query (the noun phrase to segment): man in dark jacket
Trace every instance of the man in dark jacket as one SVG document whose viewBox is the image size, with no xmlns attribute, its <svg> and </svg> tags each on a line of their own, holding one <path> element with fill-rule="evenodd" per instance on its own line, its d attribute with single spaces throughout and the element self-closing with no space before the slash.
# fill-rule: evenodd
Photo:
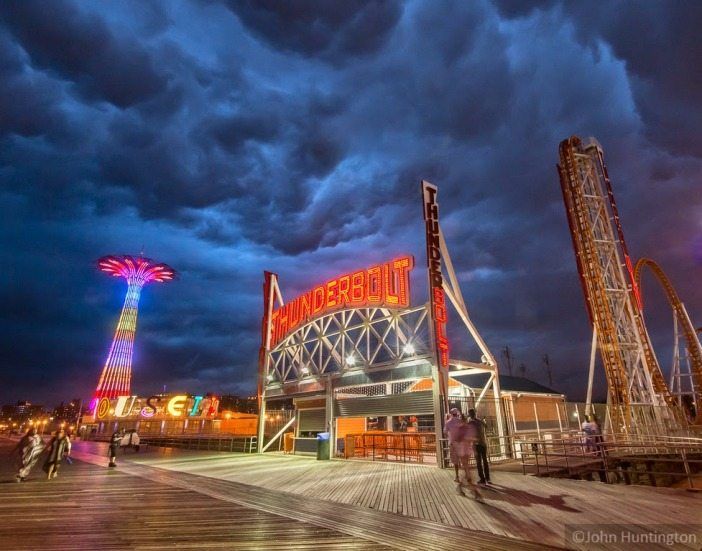
<svg viewBox="0 0 702 551">
<path fill-rule="evenodd" d="M 477 418 L 474 408 L 468 411 L 469 423 L 474 425 L 477 433 L 477 439 L 474 445 L 475 457 L 479 479 L 478 483 L 483 484 L 490 483 L 489 465 L 487 455 L 487 442 L 485 436 L 485 421 Z"/>
<path fill-rule="evenodd" d="M 116 467 L 116 459 L 117 453 L 120 447 L 122 436 L 122 431 L 115 431 L 112 436 L 109 445 L 109 453 L 110 461 L 108 467 Z"/>
</svg>

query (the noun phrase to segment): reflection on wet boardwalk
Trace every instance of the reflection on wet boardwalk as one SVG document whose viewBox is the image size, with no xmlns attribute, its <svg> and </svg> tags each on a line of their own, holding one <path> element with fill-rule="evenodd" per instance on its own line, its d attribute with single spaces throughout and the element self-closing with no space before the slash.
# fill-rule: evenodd
<svg viewBox="0 0 702 551">
<path fill-rule="evenodd" d="M 59 478 L 46 482 L 39 466 L 26 483 L 16 484 L 7 454 L 9 445 L 0 444 L 2 487 L 0 511 L 4 521 L 0 526 L 0 549 L 173 549 L 439 549 L 540 549 L 539 545 L 528 545 L 503 537 L 341 504 L 214 478 L 165 470 L 124 460 L 113 470 L 105 469 L 106 459 L 94 445 L 76 445 L 75 456 L 83 459 L 63 467 Z M 163 456 L 152 452 L 138 456 L 148 462 Z"/>
<path fill-rule="evenodd" d="M 564 533 L 566 524 L 638 524 L 648 526 L 667 524 L 698 525 L 693 529 L 702 543 L 702 494 L 675 489 L 609 485 L 596 482 L 539 478 L 497 471 L 493 476 L 494 489 L 483 491 L 483 503 L 456 495 L 451 471 L 422 466 L 364 462 L 329 461 L 319 462 L 307 458 L 269 454 L 263 456 L 222 454 L 176 450 L 153 450 L 145 454 L 129 455 L 130 464 L 136 461 L 141 469 L 147 466 L 214 479 L 210 484 L 222 484 L 226 481 L 288 494 L 304 503 L 305 498 L 346 506 L 350 516 L 365 511 L 392 513 L 399 519 L 420 519 L 436 526 L 462 528 L 461 533 L 480 535 L 487 533 L 560 547 L 565 545 Z M 85 450 L 94 451 L 100 444 L 88 443 Z"/>
</svg>

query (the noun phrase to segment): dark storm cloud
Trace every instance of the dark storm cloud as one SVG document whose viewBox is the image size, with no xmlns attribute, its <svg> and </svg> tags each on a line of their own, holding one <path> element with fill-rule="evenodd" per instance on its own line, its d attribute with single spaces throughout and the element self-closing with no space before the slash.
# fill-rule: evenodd
<svg viewBox="0 0 702 551">
<path fill-rule="evenodd" d="M 43 135 L 57 131 L 62 125 L 62 115 L 55 105 L 60 97 L 60 86 L 40 74 L 34 74 L 24 70 L 21 50 L 12 42 L 8 33 L 0 31 L 0 113 L 0 135 L 11 133 L 26 137 Z"/>
<path fill-rule="evenodd" d="M 108 253 L 145 253 L 178 269 L 178 281 L 146 287 L 142 298 L 134 369 L 136 390 L 251 391 L 254 385 L 259 330 L 261 274 L 264 268 L 278 272 L 287 298 L 335 275 L 403 252 L 416 255 L 413 300 L 425 301 L 419 179 L 439 184 L 443 227 L 472 317 L 497 356 L 507 344 L 533 377 L 545 382 L 541 357 L 549 352 L 558 388 L 582 398 L 590 336 L 555 168 L 558 142 L 571 134 L 596 135 L 603 145 L 632 254 L 657 258 L 675 283 L 694 320 L 702 314 L 696 283 L 702 259 L 699 127 L 702 112 L 697 5 L 612 3 L 593 9 L 572 2 L 342 2 L 217 2 L 65 2 L 7 2 L 0 6 L 0 254 L 5 269 L 0 275 L 2 348 L 0 352 L 3 398 L 48 397 L 75 390 L 88 396 L 102 366 L 125 287 L 95 271 L 93 260 Z M 668 313 L 653 283 L 646 282 L 651 324 L 662 349 L 669 340 Z M 451 340 L 456 357 L 478 357 L 455 324 Z"/>
<path fill-rule="evenodd" d="M 698 3 L 655 1 L 640 3 L 623 0 L 605 3 L 594 9 L 581 2 L 547 0 L 531 2 L 515 2 L 511 0 L 497 0 L 496 4 L 504 15 L 511 17 L 525 17 L 538 10 L 559 8 L 575 28 L 583 44 L 593 45 L 598 41 L 605 42 L 617 57 L 626 62 L 638 111 L 646 125 L 646 137 L 675 153 L 702 156 L 702 147 L 697 137 L 702 120 L 702 72 L 699 68 L 699 60 L 702 56 L 702 43 L 699 39 L 699 30 L 702 23 L 702 5 Z"/>
<path fill-rule="evenodd" d="M 148 53 L 129 38 L 118 38 L 119 33 L 113 33 L 97 15 L 81 13 L 79 8 L 69 3 L 59 0 L 48 3 L 39 1 L 20 0 L 3 3 L 1 13 L 3 22 L 37 66 L 74 82 L 81 93 L 90 99 L 105 100 L 123 108 L 145 100 L 158 93 L 165 87 L 167 78 L 157 72 Z"/>
<path fill-rule="evenodd" d="M 397 22 L 401 13 L 401 3 L 394 0 L 350 0 L 339 3 L 332 3 L 321 0 L 305 0 L 285 3 L 272 0 L 256 1 L 247 0 L 241 1 L 234 0 L 225 3 L 253 33 L 275 48 L 300 53 L 307 56 L 315 56 L 341 63 L 353 57 L 369 55 L 378 50 L 386 41 L 389 34 Z"/>
</svg>

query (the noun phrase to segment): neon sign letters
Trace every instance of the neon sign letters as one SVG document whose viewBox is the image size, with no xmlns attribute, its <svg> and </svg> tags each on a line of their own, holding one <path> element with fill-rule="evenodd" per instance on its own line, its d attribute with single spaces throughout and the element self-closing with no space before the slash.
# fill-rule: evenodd
<svg viewBox="0 0 702 551">
<path fill-rule="evenodd" d="M 347 307 L 368 307 L 407 308 L 410 302 L 409 273 L 414 266 L 413 256 L 404 256 L 388 262 L 338 277 L 303 294 L 273 312 L 271 318 L 271 347 L 275 346 L 280 340 L 297 327 L 328 312 Z"/>
<path fill-rule="evenodd" d="M 426 181 L 422 181 L 422 189 L 424 205 L 424 217 L 426 229 L 427 257 L 429 277 L 430 296 L 434 322 L 435 344 L 437 352 L 438 367 L 448 370 L 449 364 L 449 345 L 446 333 L 447 312 L 441 267 L 441 259 L 440 232 L 438 219 L 439 215 L 437 197 L 438 188 Z"/>
<path fill-rule="evenodd" d="M 146 419 L 153 418 L 162 408 L 162 413 L 175 417 L 212 417 L 216 415 L 220 401 L 216 397 L 206 398 L 202 396 L 176 395 L 169 397 L 161 409 L 162 396 L 152 396 L 147 398 L 143 407 L 138 403 L 140 399 L 136 396 L 118 396 L 115 401 L 105 397 L 98 400 L 94 410 L 96 418 L 102 419 L 111 416 L 118 418 L 137 415 Z"/>
</svg>

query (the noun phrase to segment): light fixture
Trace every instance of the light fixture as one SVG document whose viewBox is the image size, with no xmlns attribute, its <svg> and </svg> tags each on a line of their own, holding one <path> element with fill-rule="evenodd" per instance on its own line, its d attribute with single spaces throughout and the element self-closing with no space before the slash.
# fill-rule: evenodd
<svg viewBox="0 0 702 551">
<path fill-rule="evenodd" d="M 305 375 L 309 374 L 309 368 L 306 366 L 301 368 L 301 373 Z"/>
<path fill-rule="evenodd" d="M 268 374 L 266 378 L 269 382 L 273 380 L 273 378 L 274 378 L 272 374 Z"/>
<path fill-rule="evenodd" d="M 354 366 L 355 366 L 356 362 L 354 356 L 352 355 L 350 355 L 346 357 L 345 361 L 346 365 L 351 367 Z"/>
<path fill-rule="evenodd" d="M 415 354 L 415 350 L 414 346 L 410 343 L 409 342 L 404 346 L 403 350 L 404 354 L 409 355 L 413 355 Z"/>
</svg>

